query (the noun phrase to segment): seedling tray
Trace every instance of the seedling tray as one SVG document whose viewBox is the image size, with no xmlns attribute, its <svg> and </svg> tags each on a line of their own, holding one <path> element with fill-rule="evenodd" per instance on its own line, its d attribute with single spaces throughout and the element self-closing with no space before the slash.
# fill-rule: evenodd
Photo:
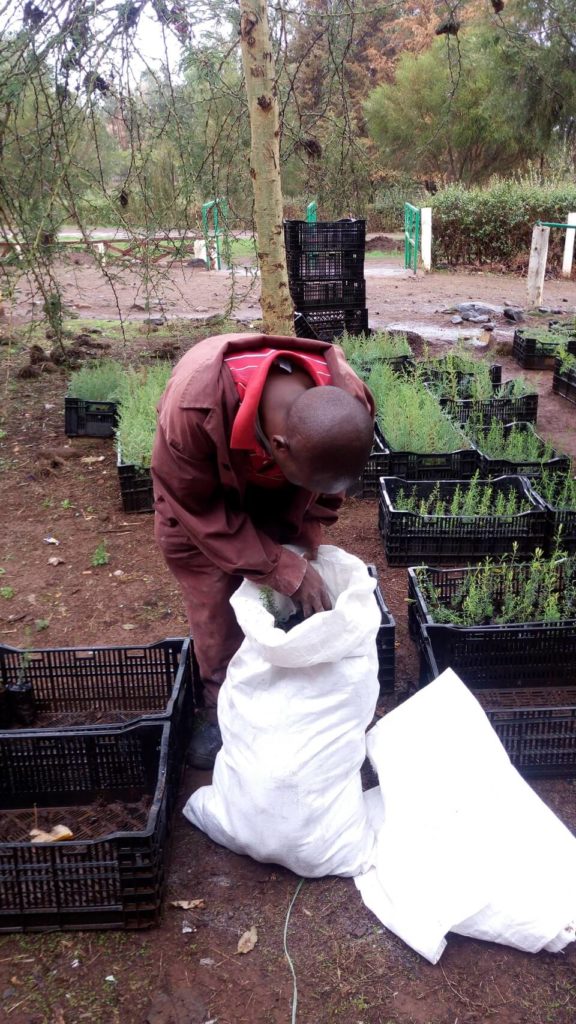
<svg viewBox="0 0 576 1024">
<path fill-rule="evenodd" d="M 72 729 L 76 732 L 96 727 L 117 728 L 130 723 L 152 721 L 173 721 L 178 733 L 181 728 L 190 729 L 196 678 L 196 671 L 190 639 L 166 639 L 151 645 L 59 648 L 24 650 L 0 645 L 0 685 L 13 695 L 8 704 L 9 715 L 4 727 L 32 726 L 36 729 Z M 26 694 L 33 711 L 33 721 L 21 723 L 18 717 L 18 692 L 13 689 L 24 682 L 31 688 Z M 15 708 L 10 716 L 11 704 Z"/>
<path fill-rule="evenodd" d="M 565 689 L 529 687 L 525 689 L 489 689 L 473 691 L 509 756 L 513 765 L 524 777 L 576 777 L 576 688 L 569 687 Z M 430 641 L 426 639 L 421 651 L 423 684 L 432 681 L 443 671 L 434 654 Z M 463 680 L 467 681 L 455 666 L 451 666 Z"/>
<path fill-rule="evenodd" d="M 440 384 L 449 379 L 451 376 L 448 370 L 443 370 L 430 365 L 424 364 L 423 369 L 425 375 L 429 382 L 433 382 Z M 499 364 L 490 364 L 489 369 L 489 374 L 492 385 L 496 389 L 501 385 L 502 373 L 502 366 Z M 459 388 L 465 386 L 466 382 L 472 378 L 473 374 L 462 371 L 456 371 L 454 376 Z"/>
<path fill-rule="evenodd" d="M 284 220 L 284 226 L 285 246 L 287 253 L 297 253 L 306 252 L 315 253 L 365 249 L 366 221 L 361 219 L 355 220 L 344 219 L 339 221 L 327 222 L 310 222 L 299 220 Z"/>
<path fill-rule="evenodd" d="M 154 500 L 152 479 L 150 469 L 122 462 L 121 451 L 117 453 L 117 466 L 123 510 L 127 513 L 141 513 L 154 511 Z"/>
<path fill-rule="evenodd" d="M 576 369 L 571 369 L 561 370 L 561 360 L 556 358 L 554 366 L 554 371 L 552 389 L 553 391 L 573 404 L 576 404 Z"/>
<path fill-rule="evenodd" d="M 297 337 L 312 338 L 330 342 L 339 337 L 345 332 L 351 335 L 358 335 L 368 332 L 368 310 L 363 306 L 337 309 L 309 309 L 302 311 L 296 310 L 294 316 L 295 333 Z"/>
<path fill-rule="evenodd" d="M 519 556 L 530 554 L 537 547 L 544 547 L 547 527 L 546 513 L 540 500 L 531 488 L 528 479 L 521 477 L 508 476 L 489 481 L 479 481 L 480 488 L 492 486 L 496 495 L 502 490 L 507 497 L 512 489 L 532 506 L 530 510 L 511 516 L 484 515 L 480 516 L 424 515 L 395 508 L 395 500 L 400 489 L 409 494 L 415 486 L 418 497 L 427 497 L 436 486 L 442 499 L 451 498 L 460 481 L 413 481 L 395 477 L 382 478 L 380 482 L 379 527 L 384 544 L 387 560 L 390 565 L 410 565 L 422 563 L 444 564 L 456 561 L 472 562 L 487 556 L 510 552 L 516 542 Z"/>
<path fill-rule="evenodd" d="M 112 437 L 115 431 L 117 422 L 117 404 L 113 402 L 100 402 L 65 396 L 65 434 L 69 437 L 81 436 L 106 438 Z"/>
<path fill-rule="evenodd" d="M 495 418 L 505 423 L 520 421 L 535 423 L 537 419 L 538 405 L 538 394 L 529 394 L 524 396 L 514 398 L 510 396 L 496 397 L 483 400 L 465 399 L 456 399 L 446 396 L 442 396 L 438 399 L 441 405 L 451 417 L 461 423 L 465 423 L 473 416 L 480 418 L 486 423 Z"/>
<path fill-rule="evenodd" d="M 152 723 L 119 729 L 72 733 L 59 731 L 17 732 L 0 736 L 0 932 L 147 928 L 157 924 L 161 907 L 169 827 L 178 787 L 180 763 L 169 761 L 171 723 Z M 28 832 L 41 824 L 46 826 L 60 824 L 79 829 L 74 840 L 37 844 L 29 842 Z"/>
<path fill-rule="evenodd" d="M 493 477 L 505 475 L 523 475 L 533 480 L 541 477 L 543 471 L 568 472 L 570 467 L 570 460 L 568 456 L 560 454 L 554 450 L 550 458 L 546 461 L 523 461 L 506 459 L 483 454 L 481 436 L 476 442 L 479 452 L 481 474 L 486 477 Z M 504 425 L 504 435 L 506 439 L 513 429 L 529 432 L 536 436 L 541 445 L 541 452 L 545 450 L 545 441 L 536 434 L 531 423 L 521 422 Z M 482 427 L 480 434 L 487 434 L 490 427 Z"/>
<path fill-rule="evenodd" d="M 312 252 L 306 251 L 287 251 L 287 263 L 288 275 L 290 283 L 335 280 L 364 280 L 364 252 L 363 248 L 349 250 Z"/>
<path fill-rule="evenodd" d="M 387 693 L 394 691 L 395 679 L 395 621 L 386 605 L 378 583 L 375 590 L 375 598 L 381 613 L 381 624 L 376 638 L 379 666 L 379 672 L 380 694 Z M 368 570 L 371 576 L 377 579 L 377 573 L 375 565 L 369 565 Z"/>
<path fill-rule="evenodd" d="M 437 623 L 420 586 L 415 570 L 408 569 L 409 631 L 422 650 L 428 640 L 440 671 L 451 666 L 472 689 L 535 687 L 576 687 L 576 619 L 550 623 L 546 622 L 514 623 L 502 625 L 465 626 Z M 450 569 L 426 568 L 431 581 L 438 591 L 441 604 L 447 606 L 461 583 L 471 571 L 465 567 Z M 518 566 L 515 573 L 515 588 L 522 589 L 526 577 L 522 567 Z"/>
<path fill-rule="evenodd" d="M 512 354 L 514 359 L 525 369 L 535 370 L 542 369 L 553 369 L 559 345 L 565 343 L 566 339 L 559 330 L 557 340 L 543 340 L 531 335 L 529 328 L 517 328 L 514 333 Z"/>
<path fill-rule="evenodd" d="M 356 488 L 351 493 L 357 497 L 377 497 L 380 492 L 380 478 L 396 476 L 415 481 L 420 480 L 469 480 L 480 467 L 480 457 L 476 448 L 464 449 L 449 453 L 428 453 L 402 452 L 391 449 L 379 426 L 376 423 L 373 449 Z"/>
</svg>

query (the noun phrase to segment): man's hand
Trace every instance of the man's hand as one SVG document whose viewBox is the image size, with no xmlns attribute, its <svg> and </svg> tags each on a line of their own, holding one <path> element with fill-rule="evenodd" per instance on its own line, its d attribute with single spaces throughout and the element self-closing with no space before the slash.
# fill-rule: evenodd
<svg viewBox="0 0 576 1024">
<path fill-rule="evenodd" d="M 303 615 L 307 618 L 316 612 L 331 610 L 332 606 L 325 584 L 318 572 L 306 561 L 306 569 L 304 577 L 298 589 L 291 595 L 294 602 L 301 607 Z"/>
</svg>

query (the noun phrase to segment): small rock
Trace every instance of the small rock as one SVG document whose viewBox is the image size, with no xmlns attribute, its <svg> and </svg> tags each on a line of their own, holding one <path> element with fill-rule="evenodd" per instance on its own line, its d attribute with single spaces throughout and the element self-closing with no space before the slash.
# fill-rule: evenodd
<svg viewBox="0 0 576 1024">
<path fill-rule="evenodd" d="M 484 324 L 482 323 L 488 322 L 489 318 L 487 315 L 471 315 L 466 318 L 470 323 Z"/>
<path fill-rule="evenodd" d="M 156 317 L 150 317 L 147 322 L 149 324 L 153 326 L 158 326 L 156 327 L 162 326 L 166 324 L 166 318 L 163 316 L 158 316 Z"/>
<path fill-rule="evenodd" d="M 537 311 L 543 314 L 549 314 L 555 312 L 555 311 L 548 307 L 540 306 Z"/>
<path fill-rule="evenodd" d="M 471 316 L 490 315 L 498 314 L 502 312 L 502 307 L 492 305 L 476 301 L 459 303 L 456 308 L 459 313 L 466 319 L 470 318 L 465 314 L 470 314 Z"/>
<path fill-rule="evenodd" d="M 456 325 L 463 323 L 463 318 L 460 316 L 452 316 L 451 318 L 451 322 Z"/>
<path fill-rule="evenodd" d="M 505 318 L 514 322 L 523 322 L 525 318 L 522 310 L 521 309 L 509 306 L 505 306 L 503 311 Z"/>
<path fill-rule="evenodd" d="M 489 321 L 484 324 L 484 330 L 488 332 L 491 332 L 495 330 L 495 323 Z"/>
</svg>

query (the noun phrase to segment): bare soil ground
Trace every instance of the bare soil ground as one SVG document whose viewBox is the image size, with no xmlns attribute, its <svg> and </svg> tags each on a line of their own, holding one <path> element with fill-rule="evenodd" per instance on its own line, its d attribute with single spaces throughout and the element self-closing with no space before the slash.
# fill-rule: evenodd
<svg viewBox="0 0 576 1024">
<path fill-rule="evenodd" d="M 217 847 L 177 814 L 161 927 L 146 933 L 81 933 L 0 936 L 0 1022 L 21 1024 L 289 1024 L 293 982 L 283 950 L 283 925 L 298 879 L 286 870 L 239 857 Z M 2 449 L 1 453 L 0 560 L 2 586 L 13 589 L 13 597 L 0 599 L 1 642 L 25 648 L 81 645 L 146 643 L 187 632 L 179 592 L 154 546 L 151 517 L 121 511 L 113 442 L 63 437 L 64 368 L 23 380 L 16 375 L 28 358 L 23 326 L 38 314 L 37 298 L 23 291 L 3 323 L 6 343 L 0 347 Z M 576 1017 L 575 947 L 560 955 L 529 956 L 504 947 L 451 936 L 441 963 L 433 967 L 382 928 L 360 900 L 351 880 L 329 878 L 304 884 L 292 912 L 287 940 L 298 980 L 298 1021 L 304 1024 L 572 1024 Z M 112 353 L 141 362 L 169 349 L 175 358 L 200 336 L 219 330 L 212 325 L 182 323 L 181 316 L 221 314 L 228 308 L 229 277 L 185 268 L 166 276 L 160 301 L 168 316 L 167 326 L 130 325 L 125 339 L 102 324 L 97 339 L 110 342 Z M 371 320 L 386 322 L 402 319 L 441 325 L 450 319 L 439 310 L 467 298 L 523 305 L 525 281 L 492 274 L 437 274 L 425 278 L 367 278 Z M 401 698 L 417 684 L 418 658 L 406 630 L 406 572 L 386 565 L 377 528 L 377 502 L 349 499 L 327 539 L 377 565 L 385 598 L 397 621 L 397 691 Z M 551 373 L 530 373 L 540 392 L 539 432 L 576 457 L 575 408 L 551 393 Z M 88 266 L 61 267 L 69 305 L 84 317 L 114 317 L 113 295 Z M 538 791 L 573 831 L 576 827 L 575 783 L 561 780 L 537 783 Z M 132 320 L 144 320 L 154 311 L 153 292 L 138 291 L 133 269 L 119 276 L 120 306 Z M 512 327 L 499 317 L 497 336 L 486 353 L 504 364 L 504 378 L 520 371 L 509 355 Z M 545 300 L 551 308 L 575 309 L 575 283 L 547 282 Z M 236 954 L 238 937 L 254 924 L 258 930 L 258 945 L 244 957 Z M 209 782 L 209 775 L 187 771 L 181 787 L 180 807 L 194 787 Z M 187 912 L 172 906 L 171 900 L 203 899 L 202 907 Z M 103 541 L 111 558 L 107 565 L 94 566 L 91 557 Z M 241 317 L 249 309 L 258 317 L 257 292 L 242 297 Z M 42 331 L 33 327 L 31 339 L 42 340 Z"/>
</svg>

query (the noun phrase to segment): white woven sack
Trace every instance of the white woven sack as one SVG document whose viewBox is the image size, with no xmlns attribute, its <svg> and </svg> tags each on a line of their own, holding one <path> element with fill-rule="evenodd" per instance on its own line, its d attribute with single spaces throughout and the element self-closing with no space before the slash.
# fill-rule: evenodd
<svg viewBox="0 0 576 1024">
<path fill-rule="evenodd" d="M 366 754 L 365 731 L 372 719 L 378 694 L 378 662 L 375 641 L 381 618 L 373 593 L 375 584 L 362 561 L 333 546 L 321 546 L 314 566 L 325 580 L 333 605 L 332 610 L 314 615 L 286 633 L 274 625 L 274 618 L 264 605 L 260 588 L 245 580 L 231 600 L 246 639 L 232 660 L 219 696 L 218 715 L 224 745 L 216 760 L 212 785 L 194 792 L 183 810 L 188 818 L 217 842 L 238 853 L 245 853 L 260 861 L 281 864 L 306 877 L 334 874 L 352 876 L 373 864 L 374 834 L 366 818 L 359 771 Z M 295 608 L 290 598 L 274 595 L 277 605 L 286 616 Z"/>
<path fill-rule="evenodd" d="M 414 696 L 384 717 L 367 735 L 368 754 L 379 776 L 380 788 L 369 792 L 368 806 L 377 835 L 375 868 L 355 880 L 364 900 L 383 923 L 434 964 L 441 957 L 449 931 L 534 952 L 545 949 L 555 953 L 574 940 L 576 916 L 576 839 L 515 770 L 479 702 L 450 668 Z"/>
</svg>

